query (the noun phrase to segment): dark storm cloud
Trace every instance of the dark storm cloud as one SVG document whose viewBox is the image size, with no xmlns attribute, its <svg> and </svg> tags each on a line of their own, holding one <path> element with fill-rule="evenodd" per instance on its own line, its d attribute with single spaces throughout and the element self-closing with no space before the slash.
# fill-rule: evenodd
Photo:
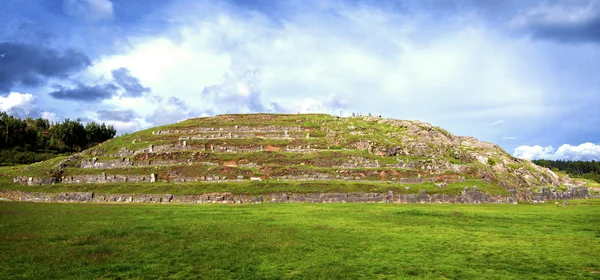
<svg viewBox="0 0 600 280">
<path fill-rule="evenodd" d="M 476 11 L 482 18 L 493 26 L 501 26 L 515 19 L 520 19 L 523 23 L 517 30 L 536 39 L 543 40 L 550 40 L 562 43 L 577 43 L 600 42 L 600 9 L 597 5 L 595 0 L 553 0 L 531 1 L 479 1 L 465 0 L 453 2 L 458 3 L 456 12 L 468 10 Z"/>
<path fill-rule="evenodd" d="M 145 87 L 140 83 L 139 79 L 131 75 L 129 69 L 125 68 L 120 68 L 118 69 L 112 70 L 112 75 L 115 82 L 122 87 L 125 91 L 123 96 L 128 97 L 139 97 L 146 93 L 151 92 L 151 88 Z"/>
<path fill-rule="evenodd" d="M 542 40 L 550 40 L 562 43 L 575 43 L 600 42 L 600 7 L 595 0 L 541 0 L 533 1 L 511 0 L 408 0 L 404 1 L 377 1 L 387 3 L 394 3 L 392 8 L 400 12 L 426 15 L 440 20 L 468 15 L 476 15 L 479 20 L 494 29 L 515 31 L 520 35 L 530 36 L 535 39 Z M 515 19 L 520 19 L 523 23 L 517 28 L 507 26 Z M 584 19 L 576 19 L 583 13 L 587 13 Z"/>
<path fill-rule="evenodd" d="M 127 122 L 131 121 L 137 117 L 137 114 L 132 110 L 101 110 L 97 111 L 99 118 L 99 119 L 107 121 L 110 120 L 125 122 Z"/>
<path fill-rule="evenodd" d="M 534 23 L 526 27 L 535 38 L 545 39 L 568 43 L 582 43 L 591 42 L 600 43 L 600 12 L 594 17 L 585 21 L 575 22 L 551 23 Z"/>
<path fill-rule="evenodd" d="M 110 98 L 117 93 L 118 87 L 112 84 L 96 85 L 92 86 L 80 84 L 77 87 L 68 89 L 69 88 L 60 88 L 53 92 L 49 93 L 53 98 L 60 99 L 89 102 L 99 101 Z"/>
<path fill-rule="evenodd" d="M 89 102 L 98 101 L 111 98 L 114 96 L 123 97 L 131 97 L 135 98 L 140 97 L 145 93 L 151 92 L 151 89 L 140 84 L 139 80 L 136 77 L 132 76 L 127 68 L 120 68 L 112 71 L 113 81 L 104 84 L 94 85 L 87 85 L 80 82 L 75 88 L 66 88 L 59 85 L 55 91 L 50 93 L 51 96 L 57 99 L 61 99 L 78 101 Z"/>
<path fill-rule="evenodd" d="M 0 44 L 0 94 L 9 92 L 15 85 L 36 86 L 43 86 L 48 78 L 66 78 L 71 74 L 82 70 L 91 65 L 90 59 L 83 53 L 70 49 L 60 51 L 42 46 L 24 43 L 19 43 L 5 42 Z"/>
</svg>

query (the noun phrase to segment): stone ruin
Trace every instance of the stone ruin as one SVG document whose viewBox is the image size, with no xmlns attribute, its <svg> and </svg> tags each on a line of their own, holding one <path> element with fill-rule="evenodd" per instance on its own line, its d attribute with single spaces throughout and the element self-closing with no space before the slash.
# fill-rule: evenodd
<svg viewBox="0 0 600 280">
<path fill-rule="evenodd" d="M 152 134 L 155 135 L 177 134 L 184 133 L 188 134 L 193 133 L 212 133 L 216 132 L 221 133 L 276 133 L 302 132 L 309 130 L 304 128 L 300 126 L 289 126 L 285 127 L 279 126 L 252 127 L 235 125 L 236 126 L 228 127 L 215 128 L 211 127 L 198 127 L 191 129 L 183 130 L 185 129 L 173 130 L 163 130 L 153 131 Z"/>
<path fill-rule="evenodd" d="M 476 187 L 466 188 L 458 195 L 427 194 L 424 190 L 417 194 L 371 193 L 353 193 L 341 194 L 335 193 L 297 194 L 289 193 L 254 196 L 234 195 L 227 193 L 177 196 L 171 195 L 154 195 L 128 194 L 116 195 L 85 193 L 39 194 L 23 193 L 19 199 L 30 201 L 61 201 L 98 202 L 102 201 L 121 202 L 143 202 L 218 203 L 309 202 L 329 203 L 342 202 L 450 203 L 516 203 L 516 201 L 536 201 L 561 200 L 590 197 L 588 188 L 580 186 L 570 186 L 567 191 L 559 191 L 555 188 L 541 188 L 539 192 L 529 189 L 520 193 L 514 192 L 509 196 L 498 196 L 482 193 Z M 123 147 L 115 155 L 108 155 L 119 159 L 101 159 L 97 157 L 72 161 L 71 166 L 76 164 L 85 169 L 113 169 L 146 166 L 164 166 L 200 164 L 217 167 L 218 163 L 170 160 L 131 159 L 138 155 L 188 151 L 207 151 L 211 153 L 241 153 L 271 151 L 299 153 L 327 150 L 323 147 L 317 148 L 311 145 L 247 146 L 204 144 L 193 143 L 197 140 L 258 138 L 269 139 L 311 139 L 311 130 L 293 126 L 283 127 L 279 126 L 249 127 L 237 125 L 225 128 L 210 128 L 204 127 L 185 130 L 161 130 L 152 132 L 153 135 L 186 134 L 196 134 L 189 136 L 172 135 L 168 138 L 178 139 L 179 144 L 149 145 L 145 148 L 133 150 Z M 124 175 L 103 173 L 99 175 L 75 175 L 39 178 L 22 176 L 13 178 L 13 182 L 25 185 L 49 185 L 59 183 L 75 184 L 80 183 L 153 183 L 158 181 L 175 183 L 196 182 L 238 182 L 254 180 L 301 181 L 340 181 L 383 182 L 414 185 L 424 183 L 433 183 L 439 188 L 446 188 L 448 183 L 465 182 L 466 178 L 462 176 L 455 177 L 441 176 L 434 178 L 391 178 L 387 175 L 382 175 L 378 181 L 366 171 L 367 177 L 360 171 L 339 172 L 346 175 L 313 173 L 311 174 L 275 176 L 271 178 L 236 175 L 229 177 L 218 174 L 205 174 L 195 177 L 173 177 L 169 175 L 162 177 L 154 173 L 142 175 Z M 406 161 L 398 159 L 398 163 L 388 164 L 358 156 L 340 165 L 330 167 L 341 169 L 381 168 L 416 169 L 433 174 L 440 171 L 436 161 Z M 380 153 L 387 156 L 397 156 L 406 153 L 397 147 L 376 151 L 369 140 L 361 140 L 351 148 L 361 150 L 366 149 L 371 153 Z M 466 166 L 447 163 L 442 169 L 464 173 Z M 235 161 L 222 166 L 261 168 L 257 163 L 239 164 Z M 93 156 L 102 156 L 100 148 L 99 152 Z M 60 163 L 62 169 L 67 164 Z M 425 145 L 423 142 L 414 145 Z M 405 190 L 411 190 L 407 185 Z"/>
<path fill-rule="evenodd" d="M 33 177 L 17 176 L 12 179 L 12 183 L 17 183 L 22 185 L 26 185 L 30 186 L 35 185 L 52 185 L 56 183 L 58 183 L 57 182 L 56 178 L 52 177 L 41 178 Z"/>
<path fill-rule="evenodd" d="M 429 194 L 423 190 L 416 194 L 396 194 L 391 191 L 384 193 L 310 193 L 306 194 L 288 193 L 279 193 L 260 195 L 234 195 L 230 193 L 209 193 L 194 195 L 150 194 L 104 194 L 89 192 L 36 193 L 4 190 L 0 192 L 0 197 L 17 201 L 54 202 L 111 202 L 134 203 L 213 203 L 236 204 L 273 203 L 431 203 L 484 204 L 495 204 L 500 203 L 517 204 L 517 199 L 514 194 L 509 196 L 494 195 L 481 192 L 475 187 L 466 188 L 458 195 L 436 194 Z M 533 195 L 533 197 L 543 199 L 544 197 L 552 199 L 577 199 L 590 197 L 586 187 L 579 186 L 560 195 L 546 196 L 547 191 L 542 191 Z"/>
<path fill-rule="evenodd" d="M 588 187 L 581 186 L 569 186 L 566 191 L 560 191 L 555 187 L 552 188 L 548 187 L 544 187 L 540 188 L 539 192 L 534 192 L 529 188 L 524 191 L 530 196 L 532 201 L 537 201 L 560 200 L 565 200 L 579 198 L 591 198 Z"/>
</svg>

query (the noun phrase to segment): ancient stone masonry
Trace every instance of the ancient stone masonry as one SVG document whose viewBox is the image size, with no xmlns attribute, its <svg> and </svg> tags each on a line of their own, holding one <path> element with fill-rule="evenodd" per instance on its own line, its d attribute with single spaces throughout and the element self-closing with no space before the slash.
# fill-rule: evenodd
<svg viewBox="0 0 600 280">
<path fill-rule="evenodd" d="M 153 146 L 151 145 L 147 148 L 133 151 L 123 147 L 118 153 L 111 156 L 124 158 L 125 157 L 143 154 L 148 154 L 166 152 L 189 151 L 205 151 L 223 153 L 248 153 L 252 152 L 275 151 L 298 153 L 312 152 L 319 150 L 310 145 L 304 146 L 296 146 L 276 147 L 271 145 L 254 147 L 244 147 L 228 145 L 224 146 L 220 145 L 209 145 L 201 144 L 200 146 L 182 145 L 169 145 Z M 93 163 L 86 162 L 84 168 L 92 168 Z M 107 165 L 113 164 L 117 162 L 112 162 Z M 125 164 L 115 164 L 118 165 L 127 165 Z"/>
<path fill-rule="evenodd" d="M 155 182 L 157 177 L 155 174 L 145 175 L 108 175 L 104 173 L 100 175 L 79 175 L 65 176 L 61 178 L 61 183 L 127 183 L 125 182 L 134 183 L 148 183 Z"/>
<path fill-rule="evenodd" d="M 128 158 L 122 158 L 118 160 L 108 160 L 100 161 L 94 158 L 90 160 L 83 160 L 80 165 L 80 168 L 89 169 L 93 168 L 96 169 L 106 169 L 123 168 L 132 167 L 155 166 L 183 165 L 190 164 L 194 163 L 190 161 L 185 162 L 176 160 L 154 160 L 132 161 Z M 211 165 L 217 165 L 219 164 L 204 163 L 204 162 L 200 164 Z"/>
<path fill-rule="evenodd" d="M 251 168 L 260 168 L 260 166 L 258 164 L 254 163 L 249 163 L 245 164 L 237 164 L 238 167 Z"/>
<path fill-rule="evenodd" d="M 140 154 L 152 153 L 167 152 L 181 151 L 204 150 L 204 146 L 200 147 L 195 147 L 187 145 L 183 145 L 183 144 L 174 144 L 162 145 L 158 146 L 150 145 L 146 148 L 134 151 L 123 147 L 117 153 L 113 155 L 108 156 L 121 157 L 125 157 L 132 156 Z"/>
<path fill-rule="evenodd" d="M 125 147 L 122 147 L 117 154 L 113 155 L 116 157 L 120 157 L 133 156 L 135 153 L 136 152 Z"/>
<path fill-rule="evenodd" d="M 17 183 L 23 185 L 49 185 L 54 184 L 57 182 L 56 178 L 52 177 L 41 178 L 31 177 L 27 177 L 19 176 L 14 178 L 13 177 L 12 183 Z"/>
<path fill-rule="evenodd" d="M 229 132 L 225 133 L 203 134 L 199 134 L 191 136 L 183 136 L 179 137 L 179 140 L 196 140 L 219 139 L 248 139 L 252 138 L 273 139 L 284 140 L 301 139 L 305 138 L 305 135 L 295 134 L 291 134 L 287 132 L 275 133 L 260 132 L 244 133 L 235 133 Z"/>
<path fill-rule="evenodd" d="M 130 167 L 134 165 L 134 161 L 133 163 L 129 158 L 122 157 L 121 159 L 117 160 L 110 160 L 100 161 L 96 158 L 94 158 L 90 160 L 82 160 L 81 165 L 80 163 L 80 168 L 100 168 L 104 169 L 109 168 L 117 168 Z"/>
<path fill-rule="evenodd" d="M 555 188 L 545 187 L 541 188 L 539 192 L 537 193 L 532 192 L 530 188 L 525 191 L 530 195 L 532 201 L 562 200 L 580 198 L 590 198 L 590 194 L 588 188 L 584 186 L 570 186 L 565 192 L 559 191 Z"/>
<path fill-rule="evenodd" d="M 138 154 L 149 153 L 156 153 L 165 152 L 193 150 L 198 149 L 191 146 L 180 144 L 169 144 L 167 145 L 163 145 L 157 146 L 149 145 L 149 147 L 144 149 L 138 150 L 135 151 L 134 155 Z"/>
<path fill-rule="evenodd" d="M 196 182 L 207 182 L 214 183 L 235 182 L 240 182 L 245 180 L 249 180 L 247 178 L 241 175 L 239 175 L 235 178 L 230 178 L 226 176 L 208 175 L 209 176 L 191 177 L 181 177 L 175 178 L 171 181 L 175 183 Z"/>
<path fill-rule="evenodd" d="M 404 163 L 404 162 L 396 164 L 380 164 L 377 162 L 372 163 L 370 162 L 361 163 L 355 162 L 349 162 L 343 164 L 339 166 L 333 166 L 333 168 L 344 168 L 348 169 L 359 168 L 379 168 L 384 167 L 388 168 L 409 169 L 414 169 L 417 167 L 416 166 L 414 162 Z"/>
<path fill-rule="evenodd" d="M 288 203 L 292 202 L 301 203 L 305 202 L 314 203 L 450 203 L 469 204 L 492 203 L 507 203 L 514 204 L 518 202 L 515 194 L 508 196 L 486 194 L 478 190 L 476 186 L 464 189 L 459 195 L 435 194 L 430 194 L 422 190 L 417 194 L 395 194 L 391 191 L 384 193 L 312 193 L 308 194 L 286 193 L 278 193 L 259 195 L 234 195 L 230 193 L 209 193 L 193 195 L 149 194 L 98 194 L 91 192 L 36 193 L 8 190 L 0 191 L 0 198 L 18 201 L 53 202 L 113 202 L 178 203 Z M 538 193 L 531 193 L 534 198 L 541 199 L 537 201 L 580 199 L 590 197 L 586 187 L 577 186 L 565 192 L 542 190 Z"/>
<path fill-rule="evenodd" d="M 229 193 L 210 193 L 194 195 L 150 194 L 98 194 L 91 192 L 42 193 L 31 193 L 16 191 L 1 191 L 0 197 L 21 201 L 44 202 L 114 202 L 137 203 L 224 203 L 228 204 L 239 203 L 357 203 L 465 203 L 471 204 L 488 203 L 513 203 L 510 197 L 488 195 L 477 191 L 472 191 L 456 195 L 443 195 L 437 194 L 429 195 L 423 191 L 418 194 L 395 194 L 390 191 L 386 193 L 318 193 L 304 194 L 282 193 L 259 195 L 233 195 Z"/>
<path fill-rule="evenodd" d="M 251 127 L 241 126 L 235 125 L 237 126 L 229 127 L 214 128 L 210 127 L 197 127 L 192 129 L 182 130 L 163 130 L 153 131 L 152 134 L 155 135 L 176 134 L 181 133 L 210 133 L 214 132 L 223 133 L 285 133 L 293 132 L 308 131 L 308 129 L 305 129 L 300 126 L 288 127 L 275 126 L 257 127 Z"/>
<path fill-rule="evenodd" d="M 22 177 L 14 177 L 13 182 L 25 185 L 42 185 L 60 183 L 152 183 L 159 179 L 156 174 L 144 175 L 114 175 L 103 173 L 100 175 L 79 175 L 63 176 L 57 179 L 52 177 L 46 178 Z M 437 178 L 433 177 L 427 178 L 393 178 L 385 180 L 377 180 L 362 178 L 359 176 L 337 175 L 316 173 L 317 174 L 289 175 L 277 176 L 270 178 L 261 178 L 268 179 L 286 181 L 360 181 L 366 183 L 380 183 L 385 182 L 390 183 L 411 184 L 432 183 L 443 184 L 444 188 L 447 183 L 464 182 L 465 178 L 461 176 L 455 177 Z M 164 182 L 182 183 L 185 182 L 211 182 L 215 183 L 222 182 L 238 182 L 251 179 L 238 174 L 236 178 L 219 175 L 206 174 L 196 177 L 159 178 Z M 244 167 L 259 167 L 258 165 L 251 163 L 237 165 Z M 218 163 L 203 162 L 202 164 L 214 166 L 218 166 Z"/>
</svg>

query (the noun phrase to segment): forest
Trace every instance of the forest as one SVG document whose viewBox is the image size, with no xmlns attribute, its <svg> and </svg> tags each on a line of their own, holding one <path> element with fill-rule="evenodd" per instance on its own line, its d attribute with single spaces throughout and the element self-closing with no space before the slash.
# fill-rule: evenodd
<svg viewBox="0 0 600 280">
<path fill-rule="evenodd" d="M 112 138 L 117 134 L 114 126 L 90 122 L 84 125 L 80 120 L 74 120 L 66 119 L 62 122 L 51 122 L 47 119 L 39 118 L 34 119 L 30 118 L 21 119 L 10 115 L 4 112 L 0 112 L 0 165 L 25 164 L 45 160 L 60 154 L 78 152 Z"/>
<path fill-rule="evenodd" d="M 534 163 L 540 166 L 546 167 L 552 170 L 557 170 L 565 172 L 572 177 L 589 179 L 600 183 L 600 162 L 592 161 L 576 161 L 554 160 L 549 160 L 541 159 L 539 160 L 533 160 Z"/>
</svg>

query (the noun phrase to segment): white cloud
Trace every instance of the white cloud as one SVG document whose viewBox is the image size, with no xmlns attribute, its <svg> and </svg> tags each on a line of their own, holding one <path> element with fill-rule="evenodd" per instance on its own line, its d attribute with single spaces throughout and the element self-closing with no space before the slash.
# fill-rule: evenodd
<svg viewBox="0 0 600 280">
<path fill-rule="evenodd" d="M 513 153 L 515 157 L 527 159 L 539 159 L 562 160 L 600 160 L 600 145 L 588 142 L 576 146 L 572 146 L 568 144 L 565 144 L 556 149 L 551 146 L 542 147 L 538 145 L 532 146 L 520 146 L 515 149 Z"/>
<path fill-rule="evenodd" d="M 138 120 L 134 120 L 126 122 L 122 121 L 119 121 L 110 120 L 106 121 L 102 121 L 107 125 L 112 125 L 117 131 L 118 135 L 125 133 L 131 133 L 139 130 L 143 127 L 142 126 Z"/>
<path fill-rule="evenodd" d="M 162 125 L 181 121 L 186 119 L 198 117 L 207 116 L 208 114 L 207 112 L 201 111 L 194 108 L 190 108 L 184 101 L 172 96 L 163 102 L 162 98 L 160 98 L 159 104 L 155 111 L 146 117 L 145 120 L 155 125 Z M 211 116 L 214 112 L 210 111 Z"/>
<path fill-rule="evenodd" d="M 59 119 L 56 113 L 51 112 L 47 112 L 45 111 L 41 113 L 41 117 L 50 121 L 51 122 L 58 122 L 59 120 Z"/>
<path fill-rule="evenodd" d="M 5 97 L 0 96 L 0 110 L 9 113 L 7 114 L 15 115 L 19 117 L 25 117 L 29 115 L 34 112 L 36 107 L 34 103 L 35 97 L 31 94 L 27 93 L 11 92 Z"/>
<path fill-rule="evenodd" d="M 340 113 L 359 112 L 405 119 L 422 119 L 444 127 L 457 134 L 474 135 L 489 141 L 498 140 L 522 125 L 518 120 L 541 120 L 552 110 L 545 97 L 553 92 L 537 65 L 540 55 L 527 39 L 507 38 L 493 30 L 488 30 L 478 24 L 475 17 L 467 25 L 464 18 L 448 19 L 448 23 L 456 27 L 442 32 L 416 28 L 430 24 L 430 19 L 396 13 L 368 6 L 330 5 L 320 11 L 318 4 L 312 13 L 285 11 L 285 19 L 277 22 L 257 12 L 241 15 L 224 4 L 204 4 L 196 8 L 191 4 L 172 12 L 175 24 L 161 36 L 130 38 L 131 48 L 118 55 L 102 57 L 96 61 L 91 71 L 96 76 L 108 75 L 112 69 L 125 67 L 157 96 L 162 98 L 163 104 L 137 99 L 103 101 L 112 108 L 131 109 L 148 120 L 160 120 L 160 113 L 165 112 L 177 119 L 195 114 L 267 111 Z M 182 114 L 172 105 L 164 104 L 171 96 L 182 100 L 189 109 Z M 333 16 L 329 9 L 337 9 Z"/>
<path fill-rule="evenodd" d="M 63 9 L 66 14 L 76 17 L 88 20 L 98 20 L 111 19 L 113 16 L 113 3 L 109 0 L 65 0 L 63 3 Z"/>
<path fill-rule="evenodd" d="M 499 120 L 495 121 L 489 124 L 492 126 L 497 126 L 502 124 L 506 122 L 503 120 Z"/>
</svg>

